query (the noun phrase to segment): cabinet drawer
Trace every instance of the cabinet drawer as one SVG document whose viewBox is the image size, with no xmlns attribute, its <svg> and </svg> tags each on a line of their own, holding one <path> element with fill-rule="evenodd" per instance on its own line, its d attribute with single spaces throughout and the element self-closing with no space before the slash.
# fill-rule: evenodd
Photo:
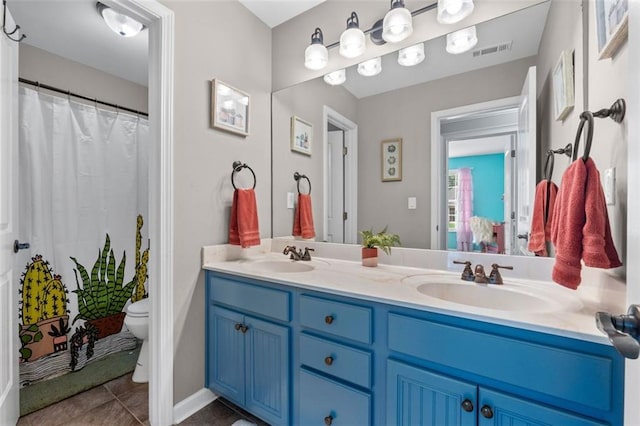
<svg viewBox="0 0 640 426">
<path fill-rule="evenodd" d="M 390 350 L 401 352 L 421 359 L 490 378 L 605 411 L 612 410 L 613 362 L 610 358 L 583 353 L 460 328 L 406 316 L 391 313 L 388 320 L 389 334 L 388 338 Z"/>
<path fill-rule="evenodd" d="M 210 274 L 208 281 L 211 301 L 238 308 L 245 311 L 254 313 L 283 321 L 290 321 L 291 317 L 290 308 L 290 293 L 285 291 L 241 282 L 225 278 Z"/>
<path fill-rule="evenodd" d="M 302 326 L 316 330 L 368 344 L 372 342 L 372 308 L 348 304 L 326 299 L 303 295 L 300 298 L 300 321 Z"/>
<path fill-rule="evenodd" d="M 301 334 L 299 343 L 300 363 L 305 365 L 366 388 L 371 388 L 371 353 L 307 335 Z"/>
<path fill-rule="evenodd" d="M 328 424 L 337 426 L 370 425 L 371 401 L 370 395 L 324 378 L 304 370 L 300 370 L 300 425 L 319 425 Z"/>
</svg>

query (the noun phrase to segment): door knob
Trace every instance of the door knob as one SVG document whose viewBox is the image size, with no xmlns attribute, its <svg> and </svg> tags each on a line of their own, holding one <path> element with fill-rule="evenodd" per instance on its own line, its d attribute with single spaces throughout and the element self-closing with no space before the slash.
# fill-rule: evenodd
<svg viewBox="0 0 640 426">
<path fill-rule="evenodd" d="M 15 240 L 14 243 L 13 249 L 14 253 L 18 253 L 19 250 L 27 249 L 30 248 L 30 244 L 28 243 L 21 243 L 17 240 Z"/>
<path fill-rule="evenodd" d="M 607 336 L 618 352 L 626 358 L 637 359 L 640 354 L 640 343 L 638 340 L 640 333 L 640 305 L 630 305 L 627 315 L 612 316 L 609 312 L 596 312 L 596 324 L 599 330 Z"/>
<path fill-rule="evenodd" d="M 519 239 L 525 239 L 523 240 L 528 241 L 529 235 L 528 237 L 528 233 L 523 233 L 525 234 L 519 234 L 515 236 Z"/>
</svg>

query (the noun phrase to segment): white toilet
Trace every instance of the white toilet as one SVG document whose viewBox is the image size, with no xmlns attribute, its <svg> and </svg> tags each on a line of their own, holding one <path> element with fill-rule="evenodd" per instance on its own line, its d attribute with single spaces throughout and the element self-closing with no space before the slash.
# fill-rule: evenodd
<svg viewBox="0 0 640 426">
<path fill-rule="evenodd" d="M 148 341 L 149 319 L 149 298 L 133 303 L 128 306 L 124 323 L 127 328 L 134 336 L 143 341 L 132 380 L 138 383 L 144 383 L 148 382 Z"/>
</svg>

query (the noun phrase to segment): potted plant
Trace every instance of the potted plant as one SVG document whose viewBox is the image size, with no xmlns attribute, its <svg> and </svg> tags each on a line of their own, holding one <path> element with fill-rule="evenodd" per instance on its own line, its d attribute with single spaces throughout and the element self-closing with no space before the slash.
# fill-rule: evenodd
<svg viewBox="0 0 640 426">
<path fill-rule="evenodd" d="M 74 318 L 73 323 L 80 319 L 86 320 L 96 327 L 100 332 L 98 339 L 120 332 L 126 313 L 121 311 L 130 298 L 137 283 L 135 279 L 123 285 L 126 257 L 125 252 L 116 270 L 116 259 L 113 251 L 110 246 L 110 239 L 107 233 L 104 248 L 99 250 L 97 259 L 90 273 L 75 258 L 71 257 L 76 266 L 74 270 L 77 287 L 73 292 L 77 294 L 79 314 Z M 82 281 L 81 285 L 78 275 Z"/>
<path fill-rule="evenodd" d="M 362 262 L 363 266 L 376 267 L 378 260 L 378 248 L 382 249 L 386 254 L 390 254 L 392 246 L 399 245 L 401 244 L 399 236 L 396 234 L 387 233 L 387 227 L 385 226 L 380 232 L 374 233 L 373 229 L 362 231 L 360 232 L 362 239 Z"/>
</svg>

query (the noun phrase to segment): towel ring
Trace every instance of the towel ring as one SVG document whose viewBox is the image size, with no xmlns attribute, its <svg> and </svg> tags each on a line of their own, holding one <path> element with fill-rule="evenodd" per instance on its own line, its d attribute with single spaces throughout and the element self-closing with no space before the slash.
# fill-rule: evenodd
<svg viewBox="0 0 640 426">
<path fill-rule="evenodd" d="M 577 157 L 580 139 L 585 123 L 588 122 L 588 128 L 584 138 L 585 140 L 585 145 L 582 158 L 585 162 L 589 157 L 593 136 L 593 115 L 590 111 L 585 111 L 580 114 L 580 122 L 574 143 L 574 146 L 572 160 L 575 161 Z"/>
<path fill-rule="evenodd" d="M 554 168 L 554 155 L 555 157 L 553 150 L 548 150 L 546 159 L 544 167 L 544 171 L 543 178 L 549 181 L 551 180 Z"/>
<path fill-rule="evenodd" d="M 233 170 L 231 176 L 231 180 L 233 188 L 237 190 L 237 188 L 234 181 L 234 177 L 236 173 L 241 171 L 243 168 L 247 168 L 251 173 L 253 177 L 254 181 L 252 189 L 256 189 L 255 188 L 257 181 L 256 176 L 254 172 L 251 167 L 250 167 L 245 163 L 241 163 L 240 161 L 236 161 L 232 164 Z"/>
<path fill-rule="evenodd" d="M 311 184 L 309 178 L 305 175 L 302 174 L 302 175 L 297 172 L 295 172 L 294 175 L 294 180 L 298 181 L 297 182 L 297 190 L 299 195 L 301 193 L 300 188 L 300 180 L 302 179 L 306 179 L 308 183 L 309 188 L 308 195 L 310 195 L 311 191 Z"/>
</svg>

